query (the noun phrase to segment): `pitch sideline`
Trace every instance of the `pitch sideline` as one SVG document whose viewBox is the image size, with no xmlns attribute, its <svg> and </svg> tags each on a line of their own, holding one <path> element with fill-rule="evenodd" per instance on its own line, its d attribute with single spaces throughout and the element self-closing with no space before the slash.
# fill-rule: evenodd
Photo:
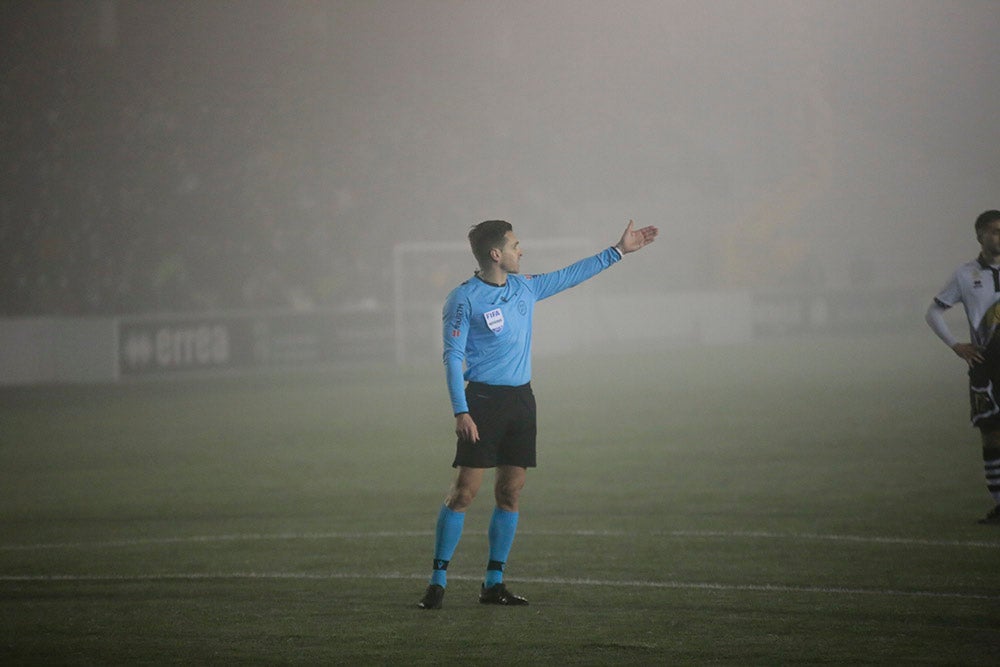
<svg viewBox="0 0 1000 667">
<path fill-rule="evenodd" d="M 558 585 L 686 590 L 858 596 L 878 596 L 941 599 L 1000 601 L 1000 595 L 993 595 L 935 591 L 832 587 L 794 586 L 769 584 L 729 584 L 704 582 L 580 579 L 537 577 L 516 578 L 519 583 Z M 426 575 L 396 573 L 374 574 L 334 573 L 233 572 L 229 573 L 173 573 L 140 575 L 0 575 L 0 583 L 117 583 L 171 581 L 243 580 L 405 580 L 425 581 Z M 452 574 L 451 580 L 479 582 L 479 577 Z"/>
<path fill-rule="evenodd" d="M 703 531 L 681 530 L 668 531 L 554 530 L 521 530 L 518 535 L 525 536 L 616 537 L 658 537 L 681 538 L 790 540 L 916 546 L 985 548 L 1000 548 L 1000 541 L 960 540 L 935 540 L 916 538 L 807 533 L 791 533 L 760 531 Z M 22 551 L 56 549 L 74 549 L 128 547 L 163 544 L 228 542 L 235 541 L 362 539 L 419 537 L 433 536 L 433 530 L 415 531 L 373 531 L 367 532 L 345 531 L 286 533 L 242 533 L 167 537 L 159 538 L 135 538 L 86 542 L 65 542 L 22 544 L 0 544 L 0 551 Z"/>
</svg>

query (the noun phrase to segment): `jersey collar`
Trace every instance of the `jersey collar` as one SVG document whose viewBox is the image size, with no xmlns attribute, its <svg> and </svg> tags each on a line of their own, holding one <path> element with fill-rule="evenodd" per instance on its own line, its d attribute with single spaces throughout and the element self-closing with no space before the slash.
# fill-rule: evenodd
<svg viewBox="0 0 1000 667">
<path fill-rule="evenodd" d="M 996 270 L 996 266 L 988 264 L 984 259 L 981 254 L 977 256 L 976 261 L 982 269 L 987 270 Z"/>
<path fill-rule="evenodd" d="M 505 287 L 507 283 L 501 284 L 497 284 L 486 280 L 482 277 L 478 271 L 476 271 L 474 276 L 482 282 L 490 286 L 500 288 Z"/>
</svg>

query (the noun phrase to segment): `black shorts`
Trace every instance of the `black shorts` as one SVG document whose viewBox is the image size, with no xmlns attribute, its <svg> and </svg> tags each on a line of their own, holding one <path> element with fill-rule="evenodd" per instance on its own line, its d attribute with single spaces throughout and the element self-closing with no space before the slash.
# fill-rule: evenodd
<svg viewBox="0 0 1000 667">
<path fill-rule="evenodd" d="M 995 374 L 990 372 L 986 364 L 978 364 L 969 370 L 970 420 L 974 427 L 991 431 L 1000 429 L 1000 404 L 996 393 L 997 383 Z"/>
<path fill-rule="evenodd" d="M 470 381 L 465 390 L 470 415 L 477 427 L 480 441 L 473 443 L 458 439 L 453 467 L 491 468 L 500 465 L 527 467 L 536 467 L 536 404 L 530 384 L 514 387 L 490 385 Z"/>
<path fill-rule="evenodd" d="M 1000 335 L 993 335 L 988 343 L 982 351 L 984 362 L 975 365 L 969 369 L 970 409 L 970 418 L 973 426 L 986 430 L 997 430 L 1000 426 L 1000 396 L 997 391 L 1000 386 Z"/>
</svg>

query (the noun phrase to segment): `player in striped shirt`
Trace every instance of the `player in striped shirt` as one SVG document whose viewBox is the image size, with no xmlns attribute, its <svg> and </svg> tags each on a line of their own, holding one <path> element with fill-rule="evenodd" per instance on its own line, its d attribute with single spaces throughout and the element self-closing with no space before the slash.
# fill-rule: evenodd
<svg viewBox="0 0 1000 667">
<path fill-rule="evenodd" d="M 990 210 L 979 215 L 975 223 L 975 231 L 982 250 L 977 258 L 960 266 L 946 285 L 937 295 L 927 311 L 926 320 L 934 332 L 969 366 L 971 422 L 980 432 L 987 487 L 996 506 L 978 523 L 1000 525 L 1000 408 L 997 390 L 1000 385 L 1000 335 L 995 335 L 1000 319 L 1000 211 Z M 944 318 L 944 311 L 958 303 L 962 303 L 968 320 L 970 331 L 970 342 L 959 342 L 952 333 Z"/>
</svg>

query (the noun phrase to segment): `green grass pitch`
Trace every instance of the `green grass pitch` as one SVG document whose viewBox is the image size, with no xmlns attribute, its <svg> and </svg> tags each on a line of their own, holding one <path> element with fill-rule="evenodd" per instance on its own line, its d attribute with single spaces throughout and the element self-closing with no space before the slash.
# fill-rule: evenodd
<svg viewBox="0 0 1000 667">
<path fill-rule="evenodd" d="M 536 359 L 534 384 L 540 415 L 539 468 L 530 471 L 506 581 L 532 603 L 526 608 L 483 607 L 477 603 L 492 497 L 486 487 L 471 510 L 451 569 L 444 609 L 430 613 L 415 608 L 431 568 L 433 520 L 452 476 L 453 430 L 441 366 L 360 368 L 280 375 L 185 379 L 94 387 L 3 389 L 0 397 L 0 664 L 704 664 L 1000 664 L 1000 530 L 974 522 L 989 509 L 977 436 L 968 425 L 962 364 L 926 331 L 901 336 L 777 340 L 733 347 L 662 349 Z"/>
</svg>

